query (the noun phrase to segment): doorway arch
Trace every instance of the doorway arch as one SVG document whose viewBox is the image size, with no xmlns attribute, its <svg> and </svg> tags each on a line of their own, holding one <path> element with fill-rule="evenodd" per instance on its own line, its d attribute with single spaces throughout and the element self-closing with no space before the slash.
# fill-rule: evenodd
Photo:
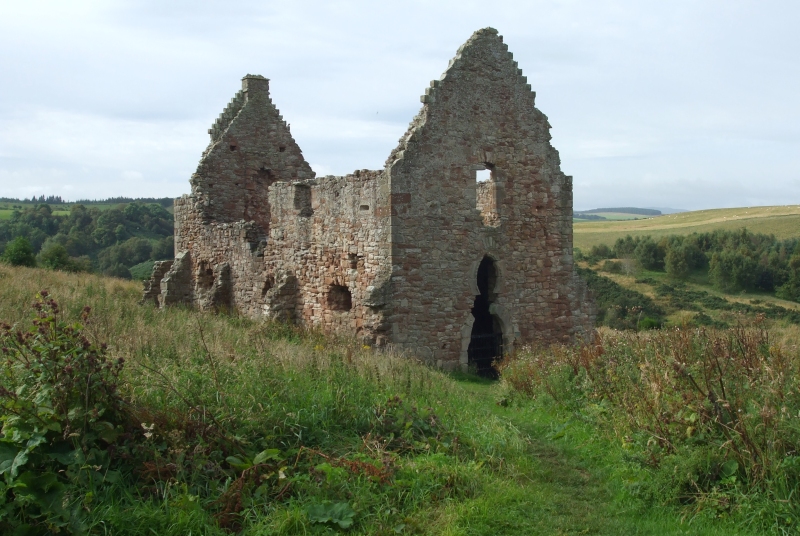
<svg viewBox="0 0 800 536">
<path fill-rule="evenodd" d="M 486 254 L 481 261 L 477 271 L 477 285 L 479 293 L 475 297 L 472 309 L 473 321 L 469 345 L 467 351 L 469 367 L 474 369 L 481 376 L 496 378 L 498 373 L 493 367 L 493 361 L 503 356 L 503 336 L 502 323 L 499 317 L 491 312 L 491 306 L 496 298 L 495 290 L 497 284 L 498 272 L 493 259 Z"/>
</svg>

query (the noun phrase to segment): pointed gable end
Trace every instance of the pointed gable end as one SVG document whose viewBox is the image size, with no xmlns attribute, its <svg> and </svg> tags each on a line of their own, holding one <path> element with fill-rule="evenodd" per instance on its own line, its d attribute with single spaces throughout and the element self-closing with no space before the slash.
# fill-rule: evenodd
<svg viewBox="0 0 800 536">
<path fill-rule="evenodd" d="M 462 143 L 454 156 L 460 160 L 478 163 L 472 157 L 485 148 L 489 150 L 502 138 L 550 140 L 549 125 L 545 116 L 535 108 L 535 94 L 501 36 L 494 28 L 485 28 L 475 32 L 460 48 L 440 78 L 432 81 L 421 97 L 423 107 L 411 123 L 408 130 L 387 161 L 388 166 L 405 155 L 408 149 L 428 143 L 436 144 L 443 138 L 458 138 Z"/>
<path fill-rule="evenodd" d="M 269 80 L 260 75 L 247 75 L 242 80 L 242 88 L 228 104 L 209 130 L 211 140 L 191 180 L 192 194 L 202 209 L 204 220 L 222 222 L 253 221 L 266 233 L 270 217 L 267 192 L 270 185 L 277 181 L 293 181 L 313 178 L 314 174 L 289 130 L 289 126 L 271 100 L 269 92 Z"/>
</svg>

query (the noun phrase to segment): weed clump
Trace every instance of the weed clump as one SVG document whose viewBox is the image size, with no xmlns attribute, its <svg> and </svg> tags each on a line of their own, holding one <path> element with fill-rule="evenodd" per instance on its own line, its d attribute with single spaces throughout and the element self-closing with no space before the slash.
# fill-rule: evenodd
<svg viewBox="0 0 800 536">
<path fill-rule="evenodd" d="M 40 530 L 44 529 L 82 531 L 81 507 L 91 502 L 97 487 L 117 479 L 120 474 L 111 468 L 117 460 L 115 447 L 127 421 L 126 405 L 118 390 L 119 375 L 125 361 L 106 357 L 106 344 L 93 345 L 83 333 L 81 324 L 69 324 L 61 320 L 58 304 L 43 290 L 32 305 L 36 312 L 29 328 L 13 328 L 7 324 L 0 325 L 0 420 L 3 426 L 0 441 L 0 473 L 4 478 L 0 490 L 7 502 L 0 516 L 2 532 Z M 88 319 L 90 310 L 87 306 L 81 315 L 84 322 Z"/>
<path fill-rule="evenodd" d="M 591 417 L 622 444 L 630 462 L 645 469 L 651 476 L 630 491 L 651 501 L 684 505 L 696 510 L 711 510 L 720 515 L 738 514 L 762 526 L 786 525 L 787 520 L 797 529 L 798 517 L 793 497 L 800 489 L 800 429 L 795 425 L 800 411 L 800 356 L 774 343 L 762 316 L 753 323 L 726 329 L 674 329 L 646 332 L 605 332 L 592 345 L 578 347 L 560 346 L 525 351 L 501 364 L 502 379 L 515 391 L 529 397 L 542 397 Z"/>
</svg>

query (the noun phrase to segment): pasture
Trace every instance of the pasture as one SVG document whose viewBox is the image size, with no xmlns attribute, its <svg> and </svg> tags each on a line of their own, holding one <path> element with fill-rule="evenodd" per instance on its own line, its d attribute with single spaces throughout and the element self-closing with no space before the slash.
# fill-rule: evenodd
<svg viewBox="0 0 800 536">
<path fill-rule="evenodd" d="M 672 214 L 637 220 L 597 221 L 575 222 L 573 226 L 574 233 L 573 244 L 584 251 L 592 246 L 602 244 L 612 246 L 616 240 L 627 235 L 638 236 L 650 235 L 654 237 L 676 234 L 686 234 L 719 230 L 732 230 L 745 227 L 752 233 L 774 234 L 778 238 L 790 238 L 800 235 L 800 205 L 788 205 L 784 206 L 748 207 L 725 209 L 714 209 Z"/>
</svg>

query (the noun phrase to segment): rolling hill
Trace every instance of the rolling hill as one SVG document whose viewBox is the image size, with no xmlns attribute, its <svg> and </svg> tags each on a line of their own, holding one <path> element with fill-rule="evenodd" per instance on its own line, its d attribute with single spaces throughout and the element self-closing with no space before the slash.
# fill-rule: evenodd
<svg viewBox="0 0 800 536">
<path fill-rule="evenodd" d="M 784 206 L 752 207 L 724 209 L 714 209 L 671 214 L 646 219 L 632 220 L 574 222 L 574 246 L 583 249 L 604 243 L 612 246 L 616 239 L 627 235 L 638 236 L 648 235 L 659 236 L 674 234 L 690 234 L 694 232 L 706 232 L 719 229 L 730 230 L 746 227 L 750 231 L 754 233 L 774 234 L 777 238 L 788 238 L 800 235 L 800 205 L 788 205 Z"/>
</svg>

